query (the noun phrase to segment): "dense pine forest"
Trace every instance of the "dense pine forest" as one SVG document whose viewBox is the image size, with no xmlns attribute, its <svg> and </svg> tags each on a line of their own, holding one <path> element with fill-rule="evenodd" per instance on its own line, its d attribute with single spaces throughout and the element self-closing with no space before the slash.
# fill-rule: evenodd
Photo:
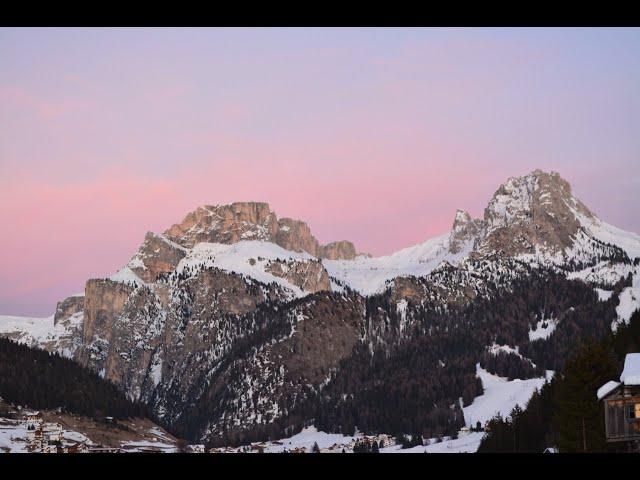
<svg viewBox="0 0 640 480">
<path fill-rule="evenodd" d="M 62 357 L 56 354 L 18 344 L 8 339 L 0 338 L 0 395 L 5 401 L 38 409 L 51 409 L 60 408 L 64 411 L 100 419 L 109 416 L 117 418 L 140 417 L 149 417 L 149 412 L 143 404 L 130 402 L 117 387 L 86 368 L 71 360 Z"/>
<path fill-rule="evenodd" d="M 621 373 L 626 353 L 640 352 L 640 310 L 632 315 L 629 325 L 621 326 L 614 335 L 609 332 L 600 342 L 588 342 L 566 363 L 565 370 L 533 396 L 524 410 L 515 408 L 508 419 L 496 417 L 489 424 L 489 431 L 479 447 L 479 452 L 542 452 L 546 447 L 557 446 L 561 452 L 607 452 L 623 450 L 624 444 L 606 444 L 604 432 L 604 414 L 602 402 L 597 400 L 596 390 L 607 381 L 617 379 Z"/>
</svg>

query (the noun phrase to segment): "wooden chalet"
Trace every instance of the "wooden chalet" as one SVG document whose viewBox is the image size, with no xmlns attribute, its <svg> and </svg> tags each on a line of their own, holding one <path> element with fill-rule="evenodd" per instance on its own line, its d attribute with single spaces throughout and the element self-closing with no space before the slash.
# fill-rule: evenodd
<svg viewBox="0 0 640 480">
<path fill-rule="evenodd" d="M 631 449 L 638 449 L 640 445 L 640 353 L 631 353 L 626 355 L 623 371 L 619 382 L 613 381 L 608 382 L 598 389 L 597 396 L 599 400 L 604 402 L 606 442 L 628 442 Z"/>
</svg>

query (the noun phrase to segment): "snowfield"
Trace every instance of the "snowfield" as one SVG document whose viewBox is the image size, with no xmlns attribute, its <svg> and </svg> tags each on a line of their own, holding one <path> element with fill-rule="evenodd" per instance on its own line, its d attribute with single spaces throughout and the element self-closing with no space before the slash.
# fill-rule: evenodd
<svg viewBox="0 0 640 480">
<path fill-rule="evenodd" d="M 546 381 L 553 377 L 554 371 L 547 371 L 546 377 L 523 380 L 515 379 L 511 381 L 488 372 L 476 364 L 477 376 L 481 379 L 484 390 L 483 395 L 476 397 L 471 405 L 463 408 L 466 426 L 473 426 L 479 421 L 483 425 L 499 413 L 503 418 L 508 417 L 513 408 L 517 405 L 524 408 L 534 392 L 542 387 Z"/>
<path fill-rule="evenodd" d="M 270 260 L 278 260 L 316 261 L 315 257 L 305 252 L 296 252 L 287 250 L 271 242 L 257 241 L 241 241 L 233 244 L 203 243 L 196 244 L 185 258 L 181 260 L 176 268 L 176 273 L 181 273 L 188 267 L 197 268 L 201 265 L 208 267 L 215 267 L 226 271 L 244 275 L 266 284 L 275 283 L 288 290 L 296 297 L 302 297 L 309 294 L 298 287 L 292 284 L 285 279 L 268 273 L 265 269 Z"/>
<path fill-rule="evenodd" d="M 619 296 L 619 304 L 616 308 L 616 312 L 619 317 L 612 324 L 611 328 L 615 332 L 619 326 L 619 325 L 628 323 L 632 314 L 637 310 L 640 309 L 640 288 L 632 287 L 628 287 L 623 289 Z"/>
<path fill-rule="evenodd" d="M 384 289 L 386 282 L 400 276 L 424 276 L 428 274 L 445 261 L 455 265 L 471 252 L 472 244 L 468 243 L 456 254 L 449 253 L 449 241 L 452 233 L 450 232 L 420 244 L 398 251 L 388 256 L 374 257 L 368 257 L 360 256 L 353 260 L 323 260 L 324 265 L 330 276 L 344 282 L 351 288 L 366 296 L 378 293 Z"/>
</svg>

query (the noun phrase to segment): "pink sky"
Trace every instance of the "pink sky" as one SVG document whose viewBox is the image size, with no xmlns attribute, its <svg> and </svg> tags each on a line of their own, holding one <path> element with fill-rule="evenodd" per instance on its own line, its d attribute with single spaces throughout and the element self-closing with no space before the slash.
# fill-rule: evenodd
<svg viewBox="0 0 640 480">
<path fill-rule="evenodd" d="M 604 220 L 631 231 L 640 231 L 640 136 L 636 133 L 640 118 L 640 35 L 638 29 L 218 29 L 0 29 L 0 253 L 0 314 L 50 315 L 58 299 L 83 290 L 86 278 L 113 274 L 132 256 L 148 230 L 162 231 L 199 205 L 251 200 L 269 202 L 278 215 L 304 219 L 321 242 L 351 239 L 359 250 L 383 255 L 449 230 L 456 207 L 479 217 L 495 189 L 510 176 L 524 174 L 536 168 L 559 171 L 573 186 L 576 194 Z"/>
</svg>

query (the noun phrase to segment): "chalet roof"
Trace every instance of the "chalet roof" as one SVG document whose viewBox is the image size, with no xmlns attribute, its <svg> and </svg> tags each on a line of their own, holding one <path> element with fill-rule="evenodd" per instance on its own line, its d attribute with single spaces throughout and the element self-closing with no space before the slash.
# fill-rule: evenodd
<svg viewBox="0 0 640 480">
<path fill-rule="evenodd" d="M 597 396 L 598 400 L 600 400 L 606 396 L 614 390 L 622 383 L 619 382 L 613 381 L 609 381 L 606 383 L 597 390 Z"/>
<path fill-rule="evenodd" d="M 622 373 L 620 377 L 620 381 L 627 385 L 640 385 L 640 353 L 631 353 L 626 355 L 625 359 L 624 368 Z"/>
</svg>

